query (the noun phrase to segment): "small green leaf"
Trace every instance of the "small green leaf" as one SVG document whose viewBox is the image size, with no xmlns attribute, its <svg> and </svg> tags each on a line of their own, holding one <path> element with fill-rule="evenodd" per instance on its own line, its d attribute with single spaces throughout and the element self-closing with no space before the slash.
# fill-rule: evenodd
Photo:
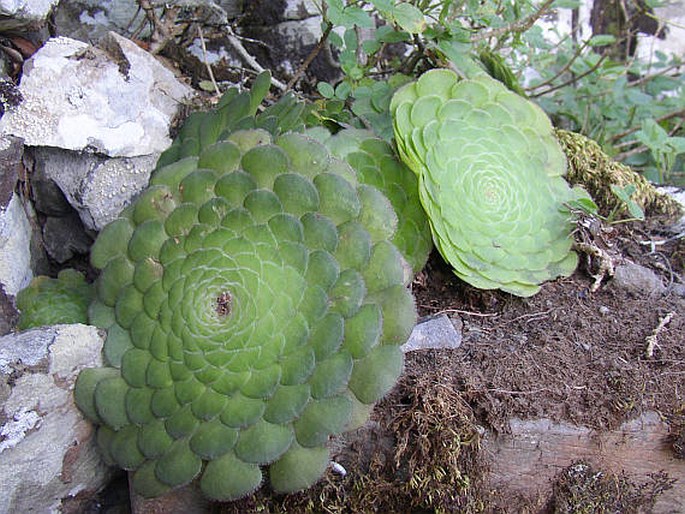
<svg viewBox="0 0 685 514">
<path fill-rule="evenodd" d="M 560 8 L 569 9 L 578 9 L 581 5 L 581 0 L 556 0 L 552 5 L 551 9 L 562 9 Z"/>
<path fill-rule="evenodd" d="M 331 31 L 329 34 L 328 39 L 332 46 L 338 49 L 342 48 L 342 47 L 344 43 L 342 38 L 338 33 Z"/>
<path fill-rule="evenodd" d="M 350 94 L 352 88 L 348 82 L 341 82 L 335 89 L 335 97 L 341 100 L 346 100 Z"/>
<path fill-rule="evenodd" d="M 592 199 L 588 198 L 578 198 L 580 199 L 570 201 L 567 205 L 573 209 L 581 210 L 587 214 L 594 215 L 598 213 L 599 209 L 596 203 Z"/>
<path fill-rule="evenodd" d="M 366 40 L 362 42 L 362 49 L 366 55 L 376 54 L 375 53 L 380 50 L 381 46 L 381 42 L 376 39 L 371 40 Z"/>
<path fill-rule="evenodd" d="M 628 211 L 633 218 L 640 220 L 644 220 L 645 218 L 644 212 L 642 208 L 634 201 L 630 200 L 627 204 Z"/>
<path fill-rule="evenodd" d="M 216 92 L 216 90 L 214 86 L 214 83 L 208 80 L 203 80 L 198 83 L 198 87 L 203 91 L 212 93 Z"/>
<path fill-rule="evenodd" d="M 588 45 L 593 48 L 597 47 L 606 46 L 616 43 L 616 37 L 612 35 L 606 34 L 600 34 L 594 36 L 588 41 Z"/>
<path fill-rule="evenodd" d="M 358 7 L 353 6 L 349 6 L 344 9 L 343 14 L 347 23 L 347 24 L 351 24 L 356 25 L 361 28 L 372 28 L 376 25 L 369 13 Z"/>
<path fill-rule="evenodd" d="M 335 91 L 332 85 L 326 82 L 319 82 L 317 85 L 317 89 L 321 95 L 325 98 L 330 99 L 334 97 Z"/>
<path fill-rule="evenodd" d="M 408 33 L 403 31 L 399 31 L 388 25 L 385 25 L 378 28 L 375 35 L 376 40 L 382 43 L 392 43 L 408 41 L 411 37 Z"/>
<path fill-rule="evenodd" d="M 394 7 L 391 12 L 394 19 L 399 26 L 404 30 L 412 34 L 418 34 L 423 32 L 426 28 L 426 24 L 423 13 L 416 7 L 408 3 L 401 3 Z"/>
<path fill-rule="evenodd" d="M 628 187 L 623 188 L 615 184 L 610 184 L 610 188 L 613 194 L 619 199 L 624 202 L 630 201 L 630 194 L 632 194 L 628 192 Z"/>
<path fill-rule="evenodd" d="M 382 12 L 384 11 L 387 12 L 391 11 L 393 8 L 393 4 L 394 4 L 393 0 L 371 0 L 371 4 L 377 9 Z"/>
<path fill-rule="evenodd" d="M 344 42 L 347 50 L 356 51 L 359 45 L 358 37 L 357 33 L 353 28 L 349 28 L 344 32 L 343 37 Z"/>
</svg>

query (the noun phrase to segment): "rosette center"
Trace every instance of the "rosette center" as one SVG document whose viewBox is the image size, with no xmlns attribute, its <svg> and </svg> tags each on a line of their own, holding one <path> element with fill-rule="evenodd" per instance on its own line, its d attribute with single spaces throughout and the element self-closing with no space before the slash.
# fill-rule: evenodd
<svg viewBox="0 0 685 514">
<path fill-rule="evenodd" d="M 216 299 L 216 303 L 215 312 L 220 318 L 224 318 L 231 314 L 232 310 L 232 305 L 233 297 L 230 291 L 224 291 L 218 295 Z"/>
</svg>

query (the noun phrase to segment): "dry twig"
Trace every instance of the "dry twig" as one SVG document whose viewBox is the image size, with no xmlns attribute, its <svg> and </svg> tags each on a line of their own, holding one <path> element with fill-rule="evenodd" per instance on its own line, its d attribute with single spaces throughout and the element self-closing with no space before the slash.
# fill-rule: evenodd
<svg viewBox="0 0 685 514">
<path fill-rule="evenodd" d="M 214 76 L 211 66 L 208 61 L 205 40 L 203 34 L 202 29 L 198 24 L 198 33 L 201 45 L 203 56 L 204 63 L 207 69 L 210 80 L 211 81 L 217 96 L 221 96 L 221 92 L 217 83 Z"/>
<path fill-rule="evenodd" d="M 226 26 L 227 38 L 230 44 L 238 53 L 248 66 L 249 66 L 255 71 L 259 73 L 266 71 L 249 52 L 245 48 L 230 26 Z M 272 76 L 271 81 L 273 85 L 282 91 L 286 91 L 288 89 L 287 85 Z"/>
<path fill-rule="evenodd" d="M 657 327 L 653 330 L 652 334 L 645 339 L 645 341 L 647 344 L 645 354 L 647 358 L 652 358 L 654 353 L 655 347 L 659 346 L 658 345 L 658 337 L 660 333 L 664 330 L 667 324 L 671 321 L 675 314 L 675 311 L 671 311 L 665 316 L 659 320 Z"/>
</svg>

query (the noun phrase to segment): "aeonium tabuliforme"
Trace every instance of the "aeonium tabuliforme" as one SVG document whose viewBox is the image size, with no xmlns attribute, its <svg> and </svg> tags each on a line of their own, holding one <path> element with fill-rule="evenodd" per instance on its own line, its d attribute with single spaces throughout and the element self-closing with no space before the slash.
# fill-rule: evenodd
<svg viewBox="0 0 685 514">
<path fill-rule="evenodd" d="M 323 145 L 301 134 L 289 133 L 275 137 L 261 129 L 237 130 L 177 160 L 168 159 L 153 172 L 148 189 L 98 236 L 91 253 L 91 263 L 102 271 L 96 283 L 96 298 L 90 309 L 90 322 L 108 330 L 104 353 L 108 366 L 83 370 L 77 382 L 75 396 L 81 410 L 98 425 L 97 441 L 107 461 L 133 472 L 132 485 L 141 496 L 152 497 L 197 479 L 206 497 L 231 501 L 259 488 L 266 470 L 273 490 L 286 493 L 308 487 L 319 479 L 329 462 L 328 437 L 359 425 L 367 418 L 370 407 L 392 387 L 402 370 L 403 358 L 399 347 L 407 338 L 416 318 L 413 300 L 405 286 L 409 267 L 391 241 L 396 229 L 396 216 L 388 200 L 377 189 L 357 182 L 356 174 L 347 164 L 332 157 Z"/>
<path fill-rule="evenodd" d="M 521 296 L 529 296 L 538 292 L 543 281 L 572 274 L 577 264 L 577 256 L 572 250 L 572 232 L 574 225 L 564 204 L 585 193 L 569 188 L 564 178 L 566 167 L 565 157 L 553 134 L 551 122 L 539 107 L 509 90 L 501 83 L 484 73 L 462 80 L 452 70 L 438 69 L 428 72 L 396 92 L 391 102 L 395 136 L 400 157 L 418 176 L 421 202 L 429 218 L 436 246 L 460 278 L 474 286 L 485 289 L 499 289 Z"/>
</svg>

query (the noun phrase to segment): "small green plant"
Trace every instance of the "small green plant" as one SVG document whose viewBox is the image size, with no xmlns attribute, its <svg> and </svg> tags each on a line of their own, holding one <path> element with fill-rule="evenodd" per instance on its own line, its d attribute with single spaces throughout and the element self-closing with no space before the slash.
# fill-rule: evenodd
<svg viewBox="0 0 685 514">
<path fill-rule="evenodd" d="M 19 292 L 16 298 L 16 304 L 20 313 L 20 317 L 17 328 L 21 330 L 40 326 L 64 323 L 88 323 L 87 311 L 94 294 L 92 286 L 87 283 L 83 274 L 73 269 L 65 269 L 60 272 L 56 278 L 50 278 L 46 276 L 39 276 L 34 278 L 29 286 Z"/>
<path fill-rule="evenodd" d="M 657 182 L 662 183 L 674 172 L 678 156 L 685 154 L 685 137 L 672 136 L 657 123 L 652 119 L 648 118 L 643 121 L 640 129 L 635 134 L 636 139 L 651 151 L 657 171 Z"/>
<path fill-rule="evenodd" d="M 620 201 L 607 216 L 601 216 L 597 205 L 589 198 L 581 198 L 567 202 L 565 205 L 572 211 L 577 211 L 585 215 L 598 218 L 610 225 L 635 221 L 643 221 L 645 217 L 644 211 L 636 201 L 632 198 L 636 191 L 636 186 L 632 184 L 622 187 L 615 184 L 611 184 L 610 189 L 613 195 Z M 617 219 L 617 217 L 623 210 L 628 210 L 629 218 Z"/>
</svg>

